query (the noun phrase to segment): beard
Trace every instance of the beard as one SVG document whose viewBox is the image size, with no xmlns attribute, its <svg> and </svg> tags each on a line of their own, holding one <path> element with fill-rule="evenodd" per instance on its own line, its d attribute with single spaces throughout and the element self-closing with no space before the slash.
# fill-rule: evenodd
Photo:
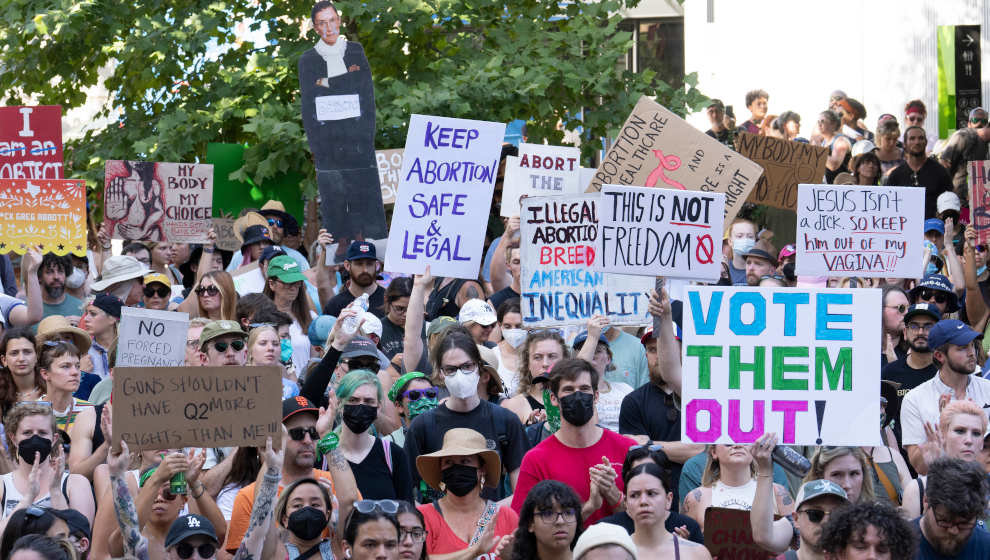
<svg viewBox="0 0 990 560">
<path fill-rule="evenodd" d="M 951 359 L 947 357 L 946 365 L 954 372 L 961 375 L 969 375 L 973 373 L 975 368 L 973 367 L 969 367 L 968 359 L 957 361 Z"/>
<path fill-rule="evenodd" d="M 62 296 L 65 290 L 64 284 L 56 283 L 51 285 L 44 285 L 45 291 L 48 297 L 52 299 L 56 299 Z"/>
<path fill-rule="evenodd" d="M 923 338 L 919 337 L 912 340 L 909 344 L 911 351 L 919 353 L 928 353 L 932 351 L 928 344 L 927 337 Z"/>
<path fill-rule="evenodd" d="M 921 520 L 922 525 L 926 533 L 930 535 L 943 535 L 941 539 L 936 540 L 926 537 L 926 539 L 937 554 L 949 557 L 956 557 L 965 547 L 973 531 L 961 531 L 955 536 L 937 527 L 934 522 L 930 520 L 928 516 L 924 515 Z"/>
<path fill-rule="evenodd" d="M 351 277 L 352 281 L 358 286 L 363 288 L 371 285 L 375 280 L 374 276 L 370 274 L 366 273 L 362 273 Z"/>
</svg>

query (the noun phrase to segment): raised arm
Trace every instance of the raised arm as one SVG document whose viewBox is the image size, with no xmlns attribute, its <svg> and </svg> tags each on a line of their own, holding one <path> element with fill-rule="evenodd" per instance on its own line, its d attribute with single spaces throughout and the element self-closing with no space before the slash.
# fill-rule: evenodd
<svg viewBox="0 0 990 560">
<path fill-rule="evenodd" d="M 594 315 L 588 319 L 586 324 L 587 328 L 587 337 L 577 357 L 592 363 L 597 348 L 598 341 L 602 331 L 609 323 L 608 318 L 602 315 Z"/>
<path fill-rule="evenodd" d="M 272 441 L 269 437 L 263 454 L 263 464 L 257 480 L 255 496 L 248 528 L 237 551 L 233 556 L 233 560 L 253 560 L 262 558 L 262 552 L 265 540 L 271 525 L 275 501 L 281 474 L 284 451 L 275 452 L 272 447 Z"/>
<path fill-rule="evenodd" d="M 125 475 L 130 462 L 130 458 L 126 442 L 121 441 L 121 453 L 117 455 L 111 455 L 108 461 L 109 472 L 113 496 L 113 503 L 123 540 L 125 555 L 140 560 L 149 560 L 148 541 L 141 533 L 136 509 L 125 480 Z"/>
<path fill-rule="evenodd" d="M 682 375 L 682 368 L 680 354 L 680 345 L 675 338 L 669 297 L 665 289 L 661 289 L 659 295 L 655 290 L 651 292 L 649 307 L 649 313 L 654 316 L 660 318 L 660 332 L 655 334 L 658 341 L 658 366 L 662 377 L 671 390 L 678 395 L 681 395 Z"/>
<path fill-rule="evenodd" d="M 955 224 L 952 219 L 947 219 L 944 224 L 945 232 L 943 235 L 943 257 L 948 268 L 948 276 L 953 285 L 957 295 L 963 295 L 966 291 L 967 282 L 959 259 L 954 248 L 953 243 Z"/>
<path fill-rule="evenodd" d="M 424 269 L 423 275 L 415 275 L 406 315 L 403 342 L 403 363 L 405 371 L 415 371 L 424 352 L 422 336 L 425 311 L 425 306 L 428 289 L 433 285 L 433 278 L 431 274 L 429 264 Z"/>
<path fill-rule="evenodd" d="M 793 526 L 785 517 L 774 522 L 773 517 L 775 506 L 773 478 L 773 470 L 771 454 L 777 440 L 776 435 L 768 432 L 759 438 L 753 447 L 753 455 L 757 465 L 757 486 L 750 517 L 751 528 L 753 533 L 753 540 L 757 545 L 774 554 L 781 554 L 787 550 L 793 537 Z"/>
<path fill-rule="evenodd" d="M 25 297 L 25 306 L 14 307 L 10 312 L 9 318 L 11 325 L 31 325 L 40 321 L 43 316 L 43 302 L 41 288 L 37 273 L 42 260 L 42 253 L 34 247 L 25 253 L 21 265 L 24 269 Z"/>
</svg>

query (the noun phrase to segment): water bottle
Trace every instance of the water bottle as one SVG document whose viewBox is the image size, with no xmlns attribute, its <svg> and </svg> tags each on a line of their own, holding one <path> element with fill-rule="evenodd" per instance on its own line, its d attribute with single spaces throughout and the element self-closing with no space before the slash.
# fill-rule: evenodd
<svg viewBox="0 0 990 560">
<path fill-rule="evenodd" d="M 369 298 L 368 294 L 362 294 L 359 298 L 355 299 L 348 307 L 357 308 L 360 312 L 352 316 L 347 317 L 344 321 L 342 327 L 343 333 L 352 334 L 356 332 L 359 324 L 363 316 L 363 312 L 367 311 Z"/>
<path fill-rule="evenodd" d="M 187 492 L 187 485 L 184 474 L 183 472 L 177 472 L 170 480 L 169 492 L 174 495 L 185 495 Z"/>
<path fill-rule="evenodd" d="M 790 448 L 785 446 L 778 445 L 773 448 L 772 455 L 773 460 L 789 473 L 797 477 L 804 477 L 811 468 L 811 463 L 807 458 Z"/>
</svg>

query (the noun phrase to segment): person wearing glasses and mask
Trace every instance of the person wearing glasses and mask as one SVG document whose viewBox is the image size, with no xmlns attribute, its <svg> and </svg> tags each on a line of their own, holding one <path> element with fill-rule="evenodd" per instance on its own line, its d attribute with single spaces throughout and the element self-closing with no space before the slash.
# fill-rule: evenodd
<svg viewBox="0 0 990 560">
<path fill-rule="evenodd" d="M 388 393 L 388 397 L 394 404 L 402 425 L 403 426 L 385 437 L 398 446 L 404 446 L 406 431 L 415 417 L 437 407 L 439 394 L 438 390 L 429 380 L 426 375 L 420 372 L 410 372 L 400 377 L 393 385 Z"/>
</svg>

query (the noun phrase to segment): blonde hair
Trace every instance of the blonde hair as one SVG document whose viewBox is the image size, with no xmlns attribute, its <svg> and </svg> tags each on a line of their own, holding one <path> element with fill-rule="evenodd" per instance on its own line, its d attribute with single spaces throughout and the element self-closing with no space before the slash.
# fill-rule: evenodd
<svg viewBox="0 0 990 560">
<path fill-rule="evenodd" d="M 712 487 L 716 481 L 720 480 L 720 465 L 715 452 L 717 445 L 707 445 L 705 450 L 707 458 L 706 464 L 702 476 L 701 485 L 705 487 Z M 750 461 L 750 474 L 751 478 L 756 476 L 757 472 L 755 460 Z"/>
<path fill-rule="evenodd" d="M 860 493 L 858 503 L 875 502 L 875 495 L 873 483 L 873 471 L 869 464 L 865 455 L 859 447 L 835 446 L 824 446 L 818 448 L 811 459 L 811 468 L 802 482 L 808 482 L 818 479 L 825 479 L 825 472 L 827 465 L 836 459 L 844 456 L 851 455 L 859 462 L 863 473 Z"/>
<path fill-rule="evenodd" d="M 955 417 L 961 414 L 971 415 L 980 418 L 981 431 L 985 434 L 988 426 L 988 419 L 982 408 L 971 400 L 951 400 L 941 411 L 939 421 L 939 428 L 942 433 L 947 432 L 952 421 Z"/>
<path fill-rule="evenodd" d="M 53 454 L 57 447 L 58 435 L 56 422 L 51 405 L 37 403 L 35 402 L 26 402 L 14 406 L 7 414 L 4 420 L 4 427 L 9 455 L 16 460 L 17 446 L 13 439 L 16 434 L 23 419 L 29 416 L 47 416 L 51 422 L 51 429 L 53 441 Z"/>
<path fill-rule="evenodd" d="M 247 344 L 247 365 L 254 365 L 253 355 L 252 352 L 253 348 L 261 334 L 265 332 L 270 331 L 275 334 L 277 341 L 278 339 L 278 335 L 275 327 L 268 325 L 262 325 L 251 330 L 248 337 Z"/>
<path fill-rule="evenodd" d="M 201 285 L 203 280 L 209 278 L 220 291 L 221 305 L 220 311 L 222 319 L 226 320 L 237 321 L 236 312 L 238 294 L 236 292 L 232 278 L 226 271 L 212 271 L 203 275 L 197 285 Z M 197 294 L 197 304 L 200 317 L 209 317 L 201 306 Z"/>
</svg>

